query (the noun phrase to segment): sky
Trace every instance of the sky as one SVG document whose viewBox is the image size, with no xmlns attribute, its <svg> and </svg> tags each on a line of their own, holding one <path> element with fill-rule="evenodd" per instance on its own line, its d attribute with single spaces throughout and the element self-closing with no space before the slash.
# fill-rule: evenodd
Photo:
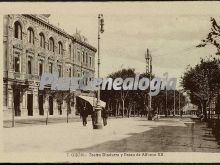
<svg viewBox="0 0 220 165">
<path fill-rule="evenodd" d="M 169 77 L 177 77 L 177 88 L 179 88 L 179 84 L 180 78 L 188 65 L 194 66 L 199 62 L 201 57 L 204 57 L 214 55 L 216 50 L 211 45 L 204 48 L 196 48 L 200 41 L 205 38 L 211 27 L 210 17 L 213 17 L 220 21 L 220 17 L 216 3 L 187 3 L 147 3 L 129 3 L 77 3 L 71 4 L 66 10 L 61 10 L 55 13 L 52 13 L 49 19 L 51 23 L 60 27 L 70 34 L 74 34 L 77 30 L 88 39 L 89 43 L 97 48 L 97 27 L 98 22 L 97 18 L 99 13 L 103 13 L 105 23 L 104 27 L 105 31 L 101 36 L 100 47 L 101 67 L 100 69 L 101 77 L 105 77 L 109 74 L 123 68 L 135 68 L 136 72 L 142 73 L 146 71 L 145 57 L 144 55 L 148 47 L 152 56 L 153 72 L 157 77 L 162 77 L 164 72 L 168 72 Z"/>
</svg>

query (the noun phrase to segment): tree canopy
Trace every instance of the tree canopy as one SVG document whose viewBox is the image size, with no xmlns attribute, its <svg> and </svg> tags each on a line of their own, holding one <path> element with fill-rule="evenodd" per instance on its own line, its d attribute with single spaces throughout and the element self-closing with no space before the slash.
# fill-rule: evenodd
<svg viewBox="0 0 220 165">
<path fill-rule="evenodd" d="M 218 94 L 220 86 L 220 63 L 219 59 L 218 59 L 210 57 L 205 59 L 201 59 L 199 64 L 198 64 L 194 67 L 188 67 L 186 71 L 182 77 L 181 84 L 186 91 L 190 94 L 191 101 L 195 104 L 202 107 L 204 115 L 206 116 L 206 108 L 208 103 Z"/>
</svg>

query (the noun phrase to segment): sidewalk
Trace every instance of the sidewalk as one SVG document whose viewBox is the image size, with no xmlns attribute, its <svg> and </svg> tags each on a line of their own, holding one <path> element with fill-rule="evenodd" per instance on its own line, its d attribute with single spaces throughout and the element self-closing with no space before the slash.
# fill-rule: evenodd
<svg viewBox="0 0 220 165">
<path fill-rule="evenodd" d="M 62 123 L 47 125 L 36 125 L 29 127 L 18 127 L 7 129 L 3 129 L 3 142 L 5 151 L 12 152 L 91 152 L 89 151 L 98 152 L 102 151 L 105 152 L 216 152 L 220 152 L 219 146 L 204 124 L 205 123 L 195 123 L 194 125 L 190 119 L 184 119 L 184 121 L 180 119 L 162 119 L 158 121 L 149 121 L 145 118 L 141 118 L 127 118 L 109 119 L 107 126 L 100 130 L 93 130 L 91 121 L 89 121 L 86 127 L 83 127 L 81 122 Z"/>
<path fill-rule="evenodd" d="M 38 117 L 22 118 L 16 118 L 15 121 L 15 127 L 31 126 L 38 125 L 46 125 L 46 116 L 42 116 L 44 117 Z M 67 117 L 65 116 L 49 116 L 48 119 L 48 125 L 50 124 L 63 123 L 67 123 Z M 68 122 L 72 122 L 81 121 L 81 119 L 79 115 L 73 116 L 70 115 L 68 118 Z M 11 120 L 4 120 L 3 123 L 3 127 L 6 128 L 11 128 L 12 122 Z M 88 117 L 88 120 L 90 120 L 90 117 Z"/>
</svg>

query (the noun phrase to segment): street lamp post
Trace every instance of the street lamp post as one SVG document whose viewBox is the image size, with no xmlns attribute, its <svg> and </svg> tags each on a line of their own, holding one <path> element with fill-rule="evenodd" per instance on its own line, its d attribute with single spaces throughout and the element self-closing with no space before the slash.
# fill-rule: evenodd
<svg viewBox="0 0 220 165">
<path fill-rule="evenodd" d="M 151 82 L 152 72 L 152 57 L 149 52 L 149 49 L 147 49 L 147 51 L 145 55 L 146 63 L 146 73 L 147 73 L 149 74 L 149 78 Z M 152 98 L 152 97 L 149 93 L 149 102 L 148 109 L 148 113 L 147 117 L 148 115 L 148 120 L 152 120 L 151 112 Z M 150 86 L 151 83 L 149 83 L 149 89 L 151 89 Z"/>
<path fill-rule="evenodd" d="M 166 118 L 168 114 L 167 105 L 167 88 L 165 92 L 166 100 L 166 109 L 165 116 Z"/>
<path fill-rule="evenodd" d="M 100 89 L 98 89 L 97 96 L 97 104 L 95 108 L 95 112 L 96 120 L 94 122 L 94 127 L 92 128 L 97 129 L 102 129 L 103 126 L 101 120 L 101 108 L 102 110 L 100 103 Z M 104 21 L 103 14 L 99 14 L 98 17 L 98 74 L 97 76 L 99 79 L 100 75 L 100 33 L 103 33 L 104 31 Z"/>
</svg>

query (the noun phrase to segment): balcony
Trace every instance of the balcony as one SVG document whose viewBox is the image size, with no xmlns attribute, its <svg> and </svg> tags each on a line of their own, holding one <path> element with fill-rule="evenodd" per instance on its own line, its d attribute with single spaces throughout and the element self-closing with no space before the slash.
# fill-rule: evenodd
<svg viewBox="0 0 220 165">
<path fill-rule="evenodd" d="M 13 38 L 13 47 L 19 50 L 22 50 L 23 48 L 23 40 L 17 39 L 18 38 Z"/>
<path fill-rule="evenodd" d="M 26 74 L 26 79 L 30 80 L 34 80 L 34 75 L 30 74 Z"/>
<path fill-rule="evenodd" d="M 14 72 L 14 78 L 17 79 L 22 79 L 23 77 L 23 75 L 22 74 L 18 72 Z"/>
<path fill-rule="evenodd" d="M 30 74 L 26 74 L 25 77 L 26 80 L 31 81 L 40 81 L 40 76 L 38 75 Z"/>
<path fill-rule="evenodd" d="M 3 71 L 3 78 L 8 78 L 8 71 Z"/>
</svg>

